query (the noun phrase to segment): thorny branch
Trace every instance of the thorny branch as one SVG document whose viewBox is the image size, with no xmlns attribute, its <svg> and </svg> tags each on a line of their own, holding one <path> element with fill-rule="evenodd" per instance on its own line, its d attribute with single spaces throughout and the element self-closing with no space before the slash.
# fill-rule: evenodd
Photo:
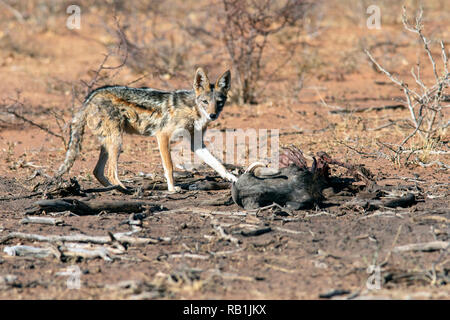
<svg viewBox="0 0 450 320">
<path fill-rule="evenodd" d="M 431 40 L 427 39 L 422 32 L 423 28 L 422 20 L 423 18 L 423 9 L 420 9 L 415 19 L 416 23 L 413 27 L 408 21 L 405 7 L 403 7 L 402 21 L 405 29 L 418 35 L 423 45 L 432 66 L 435 82 L 432 86 L 427 86 L 422 80 L 420 76 L 420 62 L 417 63 L 416 72 L 412 68 L 411 72 L 416 84 L 422 89 L 422 95 L 414 90 L 405 82 L 397 78 L 390 72 L 380 65 L 367 49 L 365 52 L 374 65 L 392 81 L 393 83 L 402 88 L 414 127 L 413 131 L 403 139 L 394 152 L 394 159 L 398 161 L 404 150 L 403 146 L 413 137 L 418 133 L 427 145 L 434 136 L 439 130 L 444 131 L 449 123 L 443 123 L 437 124 L 437 119 L 442 118 L 442 107 L 441 103 L 445 98 L 444 91 L 448 86 L 450 82 L 450 75 L 448 71 L 448 59 L 443 41 L 440 41 L 440 45 L 443 67 L 443 72 L 441 76 L 439 75 L 435 60 L 431 52 L 430 47 Z"/>
</svg>

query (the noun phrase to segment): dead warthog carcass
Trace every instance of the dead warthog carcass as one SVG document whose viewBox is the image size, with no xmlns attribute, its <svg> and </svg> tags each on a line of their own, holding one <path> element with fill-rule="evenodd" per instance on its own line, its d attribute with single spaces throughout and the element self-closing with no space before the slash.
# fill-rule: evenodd
<svg viewBox="0 0 450 320">
<path fill-rule="evenodd" d="M 235 203 L 246 209 L 255 209 L 275 203 L 295 210 L 312 208 L 315 204 L 319 204 L 323 199 L 322 191 L 327 188 L 336 188 L 336 179 L 330 178 L 330 164 L 338 165 L 345 168 L 355 177 L 359 180 L 363 180 L 367 184 L 371 184 L 371 175 L 369 171 L 362 166 L 353 166 L 341 163 L 332 159 L 324 152 L 318 153 L 316 157 L 311 158 L 313 162 L 311 167 L 307 166 L 306 159 L 301 151 L 295 147 L 290 147 L 284 149 L 280 156 L 280 169 L 267 168 L 263 163 L 257 163 L 250 165 L 244 174 L 240 176 L 237 182 L 233 183 L 232 188 L 232 197 Z"/>
</svg>

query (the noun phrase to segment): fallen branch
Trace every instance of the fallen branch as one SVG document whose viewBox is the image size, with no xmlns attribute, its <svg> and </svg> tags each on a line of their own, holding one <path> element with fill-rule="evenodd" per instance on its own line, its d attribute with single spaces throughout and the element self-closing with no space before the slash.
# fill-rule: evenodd
<svg viewBox="0 0 450 320">
<path fill-rule="evenodd" d="M 304 234 L 304 232 L 300 231 L 293 230 L 285 228 L 277 227 L 272 228 L 277 231 L 282 232 L 294 234 Z"/>
<path fill-rule="evenodd" d="M 248 231 L 244 230 L 240 231 L 239 235 L 240 234 L 246 237 L 257 236 L 273 231 L 271 227 L 264 227 L 266 228 L 261 228 L 253 230 Z"/>
<path fill-rule="evenodd" d="M 441 166 L 439 167 L 442 169 L 450 169 L 450 166 L 443 163 L 443 162 L 436 160 L 428 163 L 424 163 L 420 161 L 418 163 L 420 166 L 425 168 L 428 167 L 435 165 Z"/>
<path fill-rule="evenodd" d="M 0 245 L 10 240 L 15 239 L 28 240 L 32 241 L 47 242 L 55 243 L 60 242 L 79 242 L 83 243 L 106 244 L 111 244 L 115 241 L 109 236 L 92 236 L 80 234 L 74 235 L 48 235 L 30 234 L 18 232 L 12 232 L 7 235 L 1 238 L 0 239 Z M 117 233 L 113 235 L 116 240 L 122 243 L 126 243 L 136 245 L 154 244 L 159 243 L 165 241 L 170 241 L 170 239 L 156 238 L 158 239 L 148 238 L 139 238 L 126 235 L 122 233 Z"/>
<path fill-rule="evenodd" d="M 401 207 L 405 208 L 413 205 L 416 203 L 416 199 L 413 193 L 407 193 L 405 196 L 387 201 L 383 203 L 383 206 L 391 208 Z"/>
<path fill-rule="evenodd" d="M 240 240 L 236 238 L 231 235 L 227 234 L 222 227 L 218 224 L 213 224 L 214 229 L 217 231 L 218 236 L 222 239 L 226 241 L 229 241 L 239 246 Z"/>
<path fill-rule="evenodd" d="M 62 246 L 58 246 L 58 249 L 63 257 L 68 257 L 90 259 L 101 258 L 106 261 L 113 261 L 113 259 L 118 258 L 117 255 L 126 252 L 122 249 L 111 248 L 97 245 L 95 246 L 88 244 L 69 243 Z"/>
<path fill-rule="evenodd" d="M 450 242 L 442 241 L 431 241 L 433 242 L 411 244 L 400 246 L 395 247 L 393 251 L 396 252 L 421 251 L 424 252 L 430 252 L 434 251 L 443 250 L 449 247 L 450 243 Z"/>
<path fill-rule="evenodd" d="M 377 106 L 371 107 L 367 107 L 355 109 L 342 109 L 332 110 L 328 113 L 337 114 L 360 113 L 365 112 L 376 111 L 387 110 L 406 109 L 405 105 L 400 104 L 395 105 Z"/>
<path fill-rule="evenodd" d="M 206 260 L 210 258 L 210 256 L 197 254 L 187 253 L 180 253 L 178 254 L 170 254 L 169 257 L 172 258 L 186 258 L 195 259 Z"/>
<path fill-rule="evenodd" d="M 36 196 L 42 195 L 44 193 L 42 192 L 34 192 L 36 193 L 32 193 L 27 195 L 17 196 L 15 196 L 0 198 L 0 201 L 11 201 L 25 199 L 32 198 Z"/>
<path fill-rule="evenodd" d="M 116 212 L 131 213 L 142 212 L 148 209 L 152 211 L 157 211 L 162 209 L 161 206 L 152 203 L 140 201 L 86 201 L 70 198 L 64 198 L 66 199 L 41 200 L 34 203 L 34 207 L 27 210 L 24 214 L 41 214 L 43 211 L 48 212 L 55 212 L 70 211 L 78 215 L 93 215 L 101 213 L 99 212 L 118 213 Z"/>
<path fill-rule="evenodd" d="M 408 193 L 404 196 L 400 197 L 389 200 L 365 199 L 355 198 L 343 204 L 345 206 L 350 208 L 354 207 L 358 207 L 362 208 L 367 211 L 371 211 L 379 209 L 384 207 L 391 208 L 403 207 L 404 208 L 409 207 L 413 205 L 417 202 L 414 194 Z"/>
<path fill-rule="evenodd" d="M 323 293 L 319 294 L 319 298 L 328 299 L 330 299 L 334 297 L 335 296 L 337 296 L 349 294 L 352 293 L 348 290 L 342 289 L 333 289 L 333 290 Z"/>
<path fill-rule="evenodd" d="M 10 256 L 19 256 L 37 258 L 44 258 L 52 256 L 57 258 L 66 257 L 80 258 L 88 259 L 101 258 L 106 261 L 111 261 L 115 258 L 117 258 L 116 254 L 121 254 L 125 252 L 125 250 L 121 249 L 110 248 L 98 245 L 94 246 L 90 244 L 67 243 L 69 244 L 58 246 L 57 249 L 53 247 L 37 247 L 21 245 L 5 247 L 4 252 Z"/>
<path fill-rule="evenodd" d="M 15 246 L 9 246 L 5 247 L 3 251 L 8 255 L 11 256 L 19 256 L 37 258 L 45 258 L 51 256 L 53 256 L 59 258 L 60 254 L 58 252 L 55 248 L 49 247 L 44 248 L 29 246 L 21 245 L 17 245 Z"/>
<path fill-rule="evenodd" d="M 20 221 L 21 224 L 37 224 L 56 225 L 60 225 L 64 223 L 65 222 L 61 219 L 52 218 L 48 217 L 33 217 L 27 216 Z"/>
</svg>

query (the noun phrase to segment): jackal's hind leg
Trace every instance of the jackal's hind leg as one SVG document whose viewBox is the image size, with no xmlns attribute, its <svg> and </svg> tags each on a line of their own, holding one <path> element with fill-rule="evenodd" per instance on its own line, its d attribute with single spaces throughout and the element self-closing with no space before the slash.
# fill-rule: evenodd
<svg viewBox="0 0 450 320">
<path fill-rule="evenodd" d="M 101 148 L 99 158 L 94 170 L 94 175 L 100 183 L 104 186 L 116 186 L 119 191 L 127 193 L 132 192 L 124 186 L 118 177 L 118 160 L 120 155 L 121 149 L 121 137 L 117 136 L 113 137 L 109 136 L 104 139 Z"/>
<path fill-rule="evenodd" d="M 122 189 L 127 190 L 127 189 L 118 178 L 118 160 L 120 155 L 121 149 L 122 140 L 121 136 L 110 136 L 105 139 L 105 149 L 107 154 L 106 171 L 106 177 L 111 184 L 117 186 Z"/>
<path fill-rule="evenodd" d="M 108 154 L 104 146 L 102 144 L 100 151 L 100 153 L 98 161 L 94 169 L 93 173 L 97 180 L 104 186 L 110 186 L 111 184 L 105 176 L 104 174 L 105 170 L 105 168 L 108 158 Z"/>
</svg>

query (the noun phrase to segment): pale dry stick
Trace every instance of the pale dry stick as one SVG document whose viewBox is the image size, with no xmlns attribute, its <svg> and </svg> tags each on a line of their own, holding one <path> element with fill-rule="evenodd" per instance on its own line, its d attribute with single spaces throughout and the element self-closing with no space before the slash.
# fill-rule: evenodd
<svg viewBox="0 0 450 320">
<path fill-rule="evenodd" d="M 444 43 L 441 39 L 440 43 L 441 47 L 441 52 L 444 68 L 444 70 L 445 74 L 449 75 L 448 66 L 448 59 L 445 48 Z"/>
<path fill-rule="evenodd" d="M 64 221 L 62 219 L 58 219 L 47 217 L 35 217 L 27 216 L 21 220 L 20 223 L 23 224 L 38 224 L 55 225 L 59 225 L 64 224 Z"/>
<path fill-rule="evenodd" d="M 217 230 L 219 235 L 221 239 L 229 241 L 239 246 L 240 240 L 236 238 L 231 235 L 227 234 L 223 229 L 222 226 L 218 225 L 213 225 L 213 227 Z"/>
<path fill-rule="evenodd" d="M 320 211 L 320 212 L 313 214 L 307 214 L 306 213 L 305 218 L 309 218 L 321 216 L 323 215 L 334 216 L 334 215 L 329 213 L 329 212 L 324 211 Z"/>
<path fill-rule="evenodd" d="M 211 223 L 213 227 L 217 232 L 217 233 L 221 239 L 228 241 L 237 245 L 238 246 L 239 246 L 240 240 L 236 238 L 231 235 L 226 233 L 223 228 L 217 220 L 210 215 Z"/>
<path fill-rule="evenodd" d="M 184 208 L 173 209 L 171 210 L 161 211 L 154 214 L 163 214 L 188 213 L 194 213 L 203 215 L 207 216 L 214 215 L 225 216 L 233 218 L 240 218 L 244 217 L 248 215 L 248 213 L 243 211 L 212 211 L 208 209 L 187 207 L 182 207 Z"/>
<path fill-rule="evenodd" d="M 421 216 L 415 217 L 412 219 L 414 222 L 419 221 L 419 222 L 425 220 L 431 220 L 439 222 L 448 224 L 449 222 L 450 224 L 450 220 L 445 217 L 439 216 L 428 215 L 426 216 Z"/>
<path fill-rule="evenodd" d="M 96 245 L 87 244 L 71 243 L 67 243 L 67 244 L 59 246 L 58 247 L 59 252 L 63 255 L 69 257 L 79 257 L 87 259 L 93 259 L 99 257 L 106 261 L 111 261 L 116 258 L 121 258 L 116 255 L 122 254 L 126 251 L 122 248 L 112 248 Z"/>
<path fill-rule="evenodd" d="M 169 254 L 169 258 L 186 258 L 202 260 L 207 260 L 211 257 L 210 256 L 197 254 L 187 253 L 181 253 L 177 254 Z"/>
<path fill-rule="evenodd" d="M 34 241 L 45 242 L 82 242 L 100 244 L 109 244 L 113 242 L 110 236 L 92 236 L 80 234 L 74 235 L 67 235 L 63 236 L 53 235 L 48 236 L 44 235 L 34 234 L 30 234 L 18 232 L 12 232 L 7 235 L 1 238 L 0 239 L 0 244 L 1 244 L 12 239 L 17 239 Z M 127 243 L 136 245 L 153 244 L 159 243 L 162 241 L 168 241 L 168 239 L 139 238 L 126 235 L 122 233 L 116 233 L 113 237 L 122 243 Z"/>
<path fill-rule="evenodd" d="M 420 61 L 418 60 L 416 68 L 417 68 L 417 76 L 414 71 L 414 67 L 411 68 L 411 73 L 413 77 L 414 78 L 416 83 L 422 88 L 422 94 L 425 94 L 428 90 L 427 86 L 424 84 L 420 77 Z"/>
<path fill-rule="evenodd" d="M 39 247 L 20 245 L 14 246 L 6 246 L 3 250 L 7 255 L 12 256 L 18 256 L 38 258 L 45 258 L 51 256 L 58 257 L 59 259 L 60 255 L 56 249 L 51 247 L 44 247 L 46 248 Z"/>
<path fill-rule="evenodd" d="M 239 218 L 246 217 L 248 213 L 240 211 L 235 212 L 231 211 L 211 211 L 210 214 L 213 215 L 225 216 L 233 218 Z"/>
<path fill-rule="evenodd" d="M 395 247 L 393 251 L 396 252 L 400 252 L 419 251 L 428 252 L 441 250 L 445 250 L 450 246 L 450 242 L 444 241 L 430 241 L 432 242 L 422 243 L 417 243 L 411 244 Z"/>
<path fill-rule="evenodd" d="M 208 253 L 212 255 L 213 256 L 223 256 L 233 254 L 244 250 L 244 248 L 240 248 L 232 250 L 220 251 L 215 252 L 209 251 Z"/>
<path fill-rule="evenodd" d="M 435 165 L 439 165 L 441 168 L 450 169 L 450 166 L 440 161 L 436 160 L 429 163 L 426 163 L 426 164 L 420 161 L 418 161 L 418 163 L 420 166 L 425 168 L 428 167 Z"/>
<path fill-rule="evenodd" d="M 432 155 L 449 155 L 450 153 L 450 151 L 438 150 L 434 150 L 426 151 L 418 149 L 419 150 L 403 150 L 402 153 L 421 153 L 419 154 L 426 153 Z"/>
<path fill-rule="evenodd" d="M 124 251 L 123 252 L 127 250 L 125 246 L 119 241 L 117 240 L 115 236 L 112 232 L 108 232 L 108 234 L 111 240 L 112 244 L 116 246 L 118 250 Z M 138 232 L 138 230 L 133 229 L 132 231 L 127 234 L 131 234 L 130 235 L 136 232 Z"/>
<path fill-rule="evenodd" d="M 293 230 L 279 227 L 272 227 L 272 229 L 277 231 L 282 232 L 294 234 L 304 234 L 305 232 Z"/>
</svg>

